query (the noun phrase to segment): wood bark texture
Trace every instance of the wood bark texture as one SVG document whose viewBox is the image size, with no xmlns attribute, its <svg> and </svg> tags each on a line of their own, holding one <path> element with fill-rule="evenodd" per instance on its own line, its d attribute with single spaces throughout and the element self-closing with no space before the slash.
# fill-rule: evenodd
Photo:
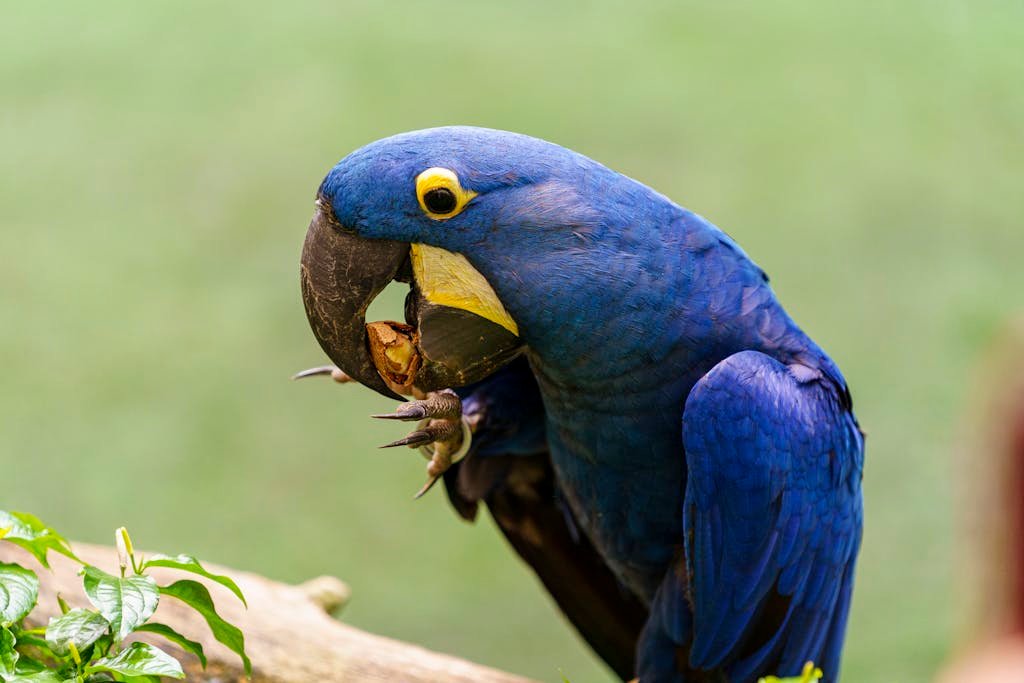
<svg viewBox="0 0 1024 683">
<path fill-rule="evenodd" d="M 470 683 L 531 683 L 528 679 L 410 644 L 360 631 L 329 616 L 348 599 L 348 587 L 338 579 L 323 576 L 299 585 L 288 585 L 254 574 L 203 563 L 212 573 L 228 575 L 238 583 L 248 601 L 248 610 L 226 589 L 201 577 L 155 568 L 150 572 L 163 586 L 183 577 L 200 581 L 209 589 L 220 615 L 242 629 L 253 666 L 253 681 L 271 683 L 308 683 L 322 681 L 361 683 L 396 681 L 415 683 L 437 682 Z M 181 660 L 189 681 L 246 681 L 239 658 L 213 638 L 202 617 L 173 598 L 164 597 L 152 621 L 166 624 L 202 644 L 210 663 L 205 672 L 194 658 L 161 639 L 145 636 L 138 638 L 158 645 Z M 39 573 L 41 584 L 38 606 L 28 621 L 34 625 L 44 625 L 59 612 L 56 594 L 60 593 L 72 606 L 90 607 L 84 595 L 78 564 L 51 552 L 52 572 L 40 567 L 30 555 L 9 543 L 0 544 L 0 562 L 16 562 Z M 73 550 L 84 561 L 116 575 L 118 563 L 114 548 L 76 543 Z"/>
</svg>

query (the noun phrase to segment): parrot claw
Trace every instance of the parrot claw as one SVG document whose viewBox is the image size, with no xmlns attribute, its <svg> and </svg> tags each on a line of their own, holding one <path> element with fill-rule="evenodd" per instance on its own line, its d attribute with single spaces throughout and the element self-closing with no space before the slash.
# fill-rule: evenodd
<svg viewBox="0 0 1024 683">
<path fill-rule="evenodd" d="M 293 381 L 294 380 L 315 376 L 329 375 L 336 383 L 348 383 L 354 381 L 349 375 L 335 366 L 320 366 L 301 371 L 292 376 Z"/>
<path fill-rule="evenodd" d="M 373 418 L 381 419 L 409 421 L 414 420 L 432 419 L 456 421 L 461 417 L 461 400 L 451 389 L 436 392 L 432 392 L 423 400 L 412 401 L 400 405 L 394 413 L 372 415 Z"/>
<path fill-rule="evenodd" d="M 394 413 L 373 415 L 374 418 L 405 421 L 419 420 L 415 430 L 403 438 L 380 447 L 387 448 L 402 446 L 417 447 L 427 461 L 427 481 L 415 495 L 414 500 L 422 497 L 451 466 L 465 456 L 469 449 L 472 437 L 473 422 L 462 415 L 462 401 L 454 391 L 447 389 L 429 393 L 421 399 L 401 404 Z"/>
<path fill-rule="evenodd" d="M 462 401 L 455 392 L 450 389 L 431 392 L 424 395 L 413 388 L 413 392 L 424 398 L 400 404 L 394 413 L 372 415 L 373 418 L 406 421 L 419 420 L 416 429 L 406 436 L 380 447 L 387 448 L 405 446 L 420 449 L 421 454 L 428 460 L 427 468 L 428 480 L 414 496 L 417 500 L 431 489 L 444 472 L 468 452 L 474 423 L 462 416 Z M 348 383 L 356 380 L 332 364 L 307 369 L 295 374 L 293 380 L 316 376 L 329 376 L 337 383 Z"/>
<path fill-rule="evenodd" d="M 417 430 L 403 438 L 381 446 L 379 448 L 390 448 L 402 446 L 417 447 L 431 443 L 434 439 L 429 433 L 423 430 Z"/>
<path fill-rule="evenodd" d="M 421 489 L 413 496 L 413 499 L 416 500 L 420 498 L 428 492 L 440 478 L 441 474 L 437 474 L 435 475 L 428 475 L 428 479 Z"/>
<path fill-rule="evenodd" d="M 426 423 L 428 429 L 440 424 L 447 434 L 446 438 L 436 439 L 428 444 L 420 447 L 420 452 L 428 461 L 426 468 L 428 477 L 426 482 L 420 490 L 415 494 L 414 499 L 418 499 L 431 489 L 438 479 L 454 464 L 460 461 L 469 451 L 472 439 L 473 426 L 470 420 L 463 416 L 452 420 L 425 420 L 418 425 L 422 429 Z"/>
<path fill-rule="evenodd" d="M 421 422 L 417 429 L 405 437 L 385 445 L 380 448 L 388 448 L 401 446 L 418 447 L 436 442 L 443 443 L 456 440 L 461 440 L 461 420 L 435 419 L 429 419 Z"/>
</svg>

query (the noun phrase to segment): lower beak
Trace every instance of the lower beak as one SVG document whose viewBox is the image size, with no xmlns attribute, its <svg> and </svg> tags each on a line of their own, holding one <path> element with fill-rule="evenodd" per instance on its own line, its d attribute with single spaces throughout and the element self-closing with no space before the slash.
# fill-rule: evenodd
<svg viewBox="0 0 1024 683">
<path fill-rule="evenodd" d="M 301 259 L 301 284 L 306 313 L 317 340 L 330 359 L 351 378 L 387 397 L 405 400 L 391 388 L 397 380 L 374 360 L 388 354 L 380 348 L 380 325 L 387 325 L 402 337 L 408 351 L 416 356 L 414 375 L 408 378 L 408 386 L 424 392 L 462 386 L 481 380 L 518 355 L 523 348 L 518 329 L 485 279 L 461 256 L 437 248 L 392 241 L 366 239 L 344 229 L 319 203 L 308 230 Z M 405 314 L 407 325 L 396 323 L 373 323 L 373 337 L 368 335 L 365 314 L 372 300 L 395 278 L 412 283 Z"/>
</svg>

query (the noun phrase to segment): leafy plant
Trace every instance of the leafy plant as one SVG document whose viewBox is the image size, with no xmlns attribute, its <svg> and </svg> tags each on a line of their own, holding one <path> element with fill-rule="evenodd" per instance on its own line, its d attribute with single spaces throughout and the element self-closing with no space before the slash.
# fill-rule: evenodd
<svg viewBox="0 0 1024 683">
<path fill-rule="evenodd" d="M 245 598 L 236 583 L 229 577 L 210 573 L 193 557 L 187 555 L 136 557 L 129 534 L 123 526 L 114 533 L 119 559 L 119 575 L 109 574 L 78 559 L 65 538 L 30 514 L 0 511 L 0 541 L 12 542 L 29 552 L 46 568 L 51 550 L 82 564 L 83 591 L 95 609 L 72 608 L 58 595 L 61 616 L 51 618 L 47 627 L 25 628 L 25 621 L 38 603 L 39 579 L 33 571 L 12 563 L 0 563 L 0 681 L 7 683 L 95 683 L 114 681 L 137 683 L 158 681 L 160 677 L 185 678 L 180 663 L 161 649 L 142 642 L 125 643 L 125 638 L 134 633 L 155 633 L 197 657 L 205 669 L 206 658 L 201 645 L 164 624 L 149 622 L 163 596 L 174 598 L 192 607 L 206 620 L 214 637 L 240 656 L 247 674 L 251 674 L 251 663 L 245 652 L 243 632 L 220 617 L 205 585 L 185 578 L 163 587 L 145 572 L 152 567 L 163 567 L 196 574 L 225 586 L 245 605 Z"/>
</svg>

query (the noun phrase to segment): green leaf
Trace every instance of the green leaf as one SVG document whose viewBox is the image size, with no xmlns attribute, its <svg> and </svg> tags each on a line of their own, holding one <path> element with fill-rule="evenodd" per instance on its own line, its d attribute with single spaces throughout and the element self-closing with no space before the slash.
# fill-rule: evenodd
<svg viewBox="0 0 1024 683">
<path fill-rule="evenodd" d="M 169 586 L 160 588 L 160 592 L 183 601 L 202 615 L 207 622 L 215 638 L 234 652 L 239 655 L 243 662 L 246 674 L 251 676 L 251 661 L 245 653 L 243 634 L 239 629 L 221 618 L 217 613 L 207 588 L 203 584 L 190 580 L 180 580 Z"/>
<path fill-rule="evenodd" d="M 18 659 L 15 675 L 5 680 L 9 683 L 60 683 L 63 679 L 56 673 L 47 669 L 42 663 L 23 655 Z M 25 643 L 25 639 L 19 639 L 19 646 Z"/>
<path fill-rule="evenodd" d="M 10 678 L 6 679 L 6 683 L 62 683 L 64 679 L 62 679 L 56 672 L 46 670 L 44 671 L 33 672 L 16 675 Z"/>
<path fill-rule="evenodd" d="M 39 581 L 35 573 L 16 564 L 10 564 L 0 563 L 0 625 L 7 626 L 20 620 L 29 613 L 35 604 L 38 596 Z"/>
<path fill-rule="evenodd" d="M 107 632 L 111 624 L 99 613 L 89 610 L 77 608 L 59 617 L 51 618 L 46 631 L 46 639 L 52 652 L 61 656 L 67 655 L 69 651 L 67 644 L 72 641 L 80 653 L 93 644 Z"/>
<path fill-rule="evenodd" d="M 43 566 L 49 567 L 47 556 L 48 550 L 53 550 L 79 562 L 67 541 L 53 529 L 47 526 L 36 517 L 27 513 L 0 511 L 0 529 L 5 531 L 0 537 L 4 541 L 13 543 L 32 553 Z"/>
<path fill-rule="evenodd" d="M 0 679 L 7 680 L 15 675 L 18 660 L 20 656 L 15 649 L 17 641 L 13 633 L 4 626 L 0 630 Z"/>
<path fill-rule="evenodd" d="M 26 646 L 35 647 L 45 651 L 49 651 L 49 644 L 45 639 L 23 631 L 18 633 L 18 644 L 21 646 Z"/>
<path fill-rule="evenodd" d="M 86 566 L 83 581 L 86 594 L 90 601 L 110 624 L 115 641 L 120 641 L 150 618 L 158 605 L 159 599 L 159 591 L 155 582 L 151 577 L 142 576 L 116 577 L 106 573 L 96 567 Z"/>
<path fill-rule="evenodd" d="M 22 654 L 17 663 L 16 672 L 19 675 L 24 675 L 41 672 L 47 670 L 46 665 L 23 654 Z M 24 638 L 18 638 L 18 646 L 24 646 L 26 643 Z"/>
<path fill-rule="evenodd" d="M 155 633 L 164 637 L 175 644 L 183 650 L 192 654 L 198 658 L 205 670 L 207 664 L 207 660 L 202 645 L 195 641 L 188 639 L 170 627 L 166 625 L 158 623 L 149 623 L 143 625 L 136 629 L 136 633 L 141 632 Z"/>
<path fill-rule="evenodd" d="M 204 568 L 195 557 L 183 554 L 172 557 L 166 555 L 158 554 L 151 557 L 143 563 L 143 570 L 152 567 L 166 567 L 186 571 L 206 577 L 224 586 L 233 592 L 243 604 L 247 606 L 245 598 L 241 590 L 230 577 L 211 573 Z"/>
<path fill-rule="evenodd" d="M 100 671 L 107 671 L 121 674 L 125 676 L 162 676 L 179 679 L 186 677 L 179 662 L 168 654 L 149 644 L 136 642 L 112 657 L 105 657 L 95 661 L 85 669 L 88 674 Z"/>
</svg>

